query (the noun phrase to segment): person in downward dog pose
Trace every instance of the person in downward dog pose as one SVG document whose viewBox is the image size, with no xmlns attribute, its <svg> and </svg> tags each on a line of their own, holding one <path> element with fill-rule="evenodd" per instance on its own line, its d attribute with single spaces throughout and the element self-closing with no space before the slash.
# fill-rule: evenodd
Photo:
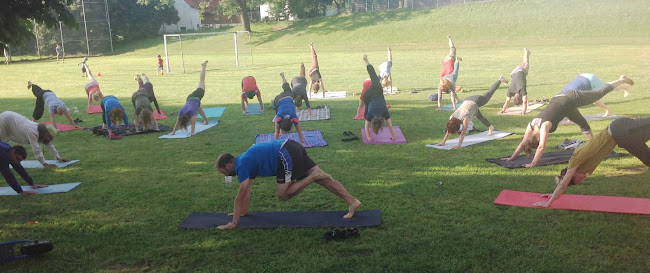
<svg viewBox="0 0 650 273">
<path fill-rule="evenodd" d="M 312 111 L 309 100 L 309 97 L 306 89 L 307 81 L 305 77 L 305 70 L 304 63 L 301 63 L 300 72 L 299 76 L 293 78 L 291 82 L 291 87 L 292 95 L 294 99 L 294 103 L 298 111 L 302 105 L 303 99 L 307 108 L 309 117 L 312 117 Z"/>
<path fill-rule="evenodd" d="M 451 115 L 447 124 L 447 131 L 442 142 L 437 145 L 444 146 L 446 142 L 451 134 L 460 133 L 458 144 L 452 148 L 456 149 L 461 147 L 463 140 L 467 132 L 469 121 L 475 117 L 489 129 L 488 136 L 492 135 L 494 128 L 486 118 L 480 112 L 479 108 L 487 103 L 498 88 L 502 82 L 507 82 L 501 75 L 498 80 L 482 95 L 475 95 L 466 98 L 458 109 Z"/>
<path fill-rule="evenodd" d="M 270 142 L 255 144 L 237 158 L 229 153 L 224 153 L 219 156 L 214 167 L 221 173 L 227 176 L 238 176 L 239 184 L 239 189 L 234 202 L 233 220 L 225 225 L 218 226 L 218 229 L 229 229 L 236 228 L 241 217 L 247 214 L 250 202 L 250 196 L 253 180 L 258 177 L 277 176 L 277 195 L 280 200 L 286 201 L 297 195 L 313 182 L 322 186 L 346 202 L 349 211 L 342 218 L 352 218 L 362 203 L 348 192 L 341 183 L 328 174 L 322 171 L 318 165 L 309 157 L 305 149 L 298 143 L 292 140 L 278 140 Z"/>
<path fill-rule="evenodd" d="M 363 97 L 365 108 L 365 125 L 364 127 L 367 141 L 374 141 L 370 134 L 370 128 L 377 136 L 384 126 L 384 123 L 386 123 L 390 131 L 392 141 L 397 139 L 392 125 L 392 121 L 386 105 L 382 87 L 373 66 L 369 62 L 367 57 L 364 53 L 363 60 L 365 61 L 367 70 L 371 81 L 371 86 L 367 88 Z"/>
<path fill-rule="evenodd" d="M 293 96 L 292 91 L 283 73 L 280 73 L 283 82 L 282 89 L 283 87 L 283 92 L 276 96 L 273 102 L 276 111 L 276 115 L 274 118 L 275 127 L 274 134 L 274 139 L 278 140 L 281 133 L 289 133 L 293 125 L 295 125 L 301 144 L 305 146 L 305 143 L 299 120 L 297 116 L 296 109 Z"/>
<path fill-rule="evenodd" d="M 322 77 L 319 70 L 317 55 L 314 49 L 313 42 L 309 44 L 311 52 L 312 63 L 309 69 L 309 75 L 311 79 L 311 82 L 309 86 L 309 93 L 310 95 L 313 89 L 314 94 L 317 94 L 322 87 L 322 95 L 325 99 L 325 88 L 323 82 Z"/>
<path fill-rule="evenodd" d="M 451 100 L 454 112 L 457 108 L 458 97 L 456 93 L 456 81 L 458 77 L 459 69 L 459 62 L 463 59 L 456 56 L 456 49 L 450 35 L 447 36 L 448 40 L 450 49 L 449 53 L 445 59 L 444 59 L 440 76 L 440 81 L 438 85 L 437 98 L 437 103 L 438 107 L 437 110 L 441 110 L 442 104 L 441 106 L 442 94 L 444 92 L 449 92 L 451 95 Z"/>
<path fill-rule="evenodd" d="M 85 86 L 85 88 L 87 95 L 88 99 L 87 108 L 90 109 L 91 105 L 91 101 L 93 101 L 97 102 L 102 100 L 103 99 L 103 95 L 99 87 L 99 85 L 95 78 L 93 76 L 90 70 L 86 64 L 84 63 L 83 65 L 87 74 L 89 81 Z"/>
<path fill-rule="evenodd" d="M 617 145 L 625 149 L 642 161 L 644 165 L 650 167 L 650 149 L 646 143 L 650 138 L 650 118 L 635 119 L 625 118 L 619 118 L 614 121 L 591 140 L 576 149 L 569 161 L 568 166 L 561 171 L 560 175 L 556 177 L 557 186 L 552 194 L 544 194 L 542 196 L 551 198 L 546 202 L 537 202 L 533 204 L 534 206 L 549 207 L 566 189 L 570 185 L 575 185 L 580 184 L 587 174 L 591 174 L 601 162 Z"/>
<path fill-rule="evenodd" d="M 69 110 L 63 102 L 57 97 L 55 93 L 50 90 L 44 90 L 37 85 L 32 83 L 28 80 L 28 89 L 32 89 L 33 94 L 36 98 L 36 104 L 33 113 L 33 121 L 37 121 L 41 119 L 43 115 L 45 106 L 47 106 L 50 117 L 50 121 L 56 129 L 56 121 L 55 119 L 56 115 L 64 115 L 68 120 L 72 126 L 77 127 L 77 126 L 69 114 Z"/>
<path fill-rule="evenodd" d="M 201 107 L 201 100 L 205 93 L 205 84 L 206 68 L 208 61 L 201 63 L 202 69 L 200 73 L 200 77 L 197 89 L 187 97 L 185 105 L 181 109 L 178 114 L 178 117 L 174 127 L 170 135 L 175 135 L 177 129 L 181 128 L 187 131 L 187 127 L 191 125 L 191 130 L 188 136 L 194 135 L 196 124 L 196 116 L 198 112 L 203 118 L 203 124 L 206 125 L 208 124 L 208 119 L 205 113 Z"/>
<path fill-rule="evenodd" d="M 595 74 L 584 73 L 579 75 L 570 83 L 563 87 L 562 92 L 563 93 L 570 90 L 574 90 L 591 91 L 600 89 L 605 83 L 596 76 Z M 601 100 L 596 100 L 593 104 L 607 111 L 603 115 L 603 117 L 608 117 L 611 113 L 611 109 L 606 106 Z M 627 97 L 629 94 L 629 85 L 619 85 L 615 90 L 624 89 L 624 97 Z"/>
<path fill-rule="evenodd" d="M 507 95 L 506 100 L 501 111 L 498 113 L 504 113 L 508 107 L 508 106 L 512 98 L 515 106 L 522 105 L 522 115 L 526 114 L 527 109 L 528 105 L 527 88 L 527 77 L 529 69 L 529 61 L 530 51 L 526 48 L 524 48 L 523 63 L 515 68 L 511 73 L 511 83 Z"/>
<path fill-rule="evenodd" d="M 132 102 L 135 110 L 134 119 L 135 131 L 139 133 L 139 124 L 140 122 L 143 126 L 146 132 L 153 123 L 155 130 L 159 131 L 160 130 L 151 106 L 151 102 L 153 102 L 159 114 L 161 113 L 153 91 L 153 85 L 149 81 L 148 77 L 144 74 L 141 76 L 145 78 L 144 84 L 139 74 L 138 74 L 135 79 L 139 84 L 139 88 L 132 96 Z"/>
<path fill-rule="evenodd" d="M 392 64 L 392 54 L 391 49 L 392 48 L 388 47 L 388 60 L 382 63 L 378 66 L 380 81 L 382 87 L 390 87 L 390 92 L 392 95 L 393 91 L 393 85 L 391 72 Z"/>
<path fill-rule="evenodd" d="M 593 134 L 589 125 L 585 118 L 579 113 L 578 107 L 590 104 L 600 99 L 620 85 L 625 83 L 631 85 L 635 83 L 630 79 L 622 74 L 618 80 L 608 83 L 603 86 L 598 90 L 592 91 L 586 91 L 570 90 L 557 95 L 552 98 L 548 106 L 535 118 L 527 125 L 525 134 L 522 140 L 510 158 L 502 158 L 502 160 L 511 161 L 515 159 L 521 152 L 525 150 L 528 156 L 532 155 L 534 149 L 536 149 L 534 157 L 531 163 L 523 165 L 526 167 L 531 167 L 536 166 L 543 154 L 549 134 L 555 131 L 561 120 L 566 117 L 578 124 L 588 140 L 592 139 Z"/>
<path fill-rule="evenodd" d="M 248 76 L 243 78 L 242 82 L 241 103 L 242 109 L 242 113 L 247 113 L 246 109 L 249 105 L 248 100 L 256 96 L 259 102 L 260 112 L 264 112 L 264 108 L 262 100 L 260 91 L 256 84 L 255 78 L 252 76 Z"/>
</svg>

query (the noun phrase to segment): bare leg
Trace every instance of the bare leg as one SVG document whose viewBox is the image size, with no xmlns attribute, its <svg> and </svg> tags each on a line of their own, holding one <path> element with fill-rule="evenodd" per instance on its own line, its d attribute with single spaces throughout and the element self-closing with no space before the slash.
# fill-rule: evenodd
<svg viewBox="0 0 650 273">
<path fill-rule="evenodd" d="M 611 113 L 611 109 L 606 106 L 602 101 L 598 100 L 593 103 L 593 104 L 605 110 L 606 111 L 604 115 L 603 113 L 603 117 L 606 117 L 610 115 Z"/>
<path fill-rule="evenodd" d="M 144 79 L 144 81 L 145 83 L 150 82 L 149 79 L 146 74 L 143 73 L 141 74 Z"/>
<path fill-rule="evenodd" d="M 207 60 L 201 64 L 202 68 L 200 75 L 200 79 L 199 81 L 198 88 L 205 90 L 205 85 L 206 67 L 208 62 Z"/>
<path fill-rule="evenodd" d="M 301 63 L 299 76 L 304 78 L 305 76 L 305 68 L 304 63 Z"/>
<path fill-rule="evenodd" d="M 94 79 L 94 77 L 93 77 L 91 72 L 86 64 L 84 63 L 83 65 L 86 69 L 86 75 L 89 80 L 89 81 L 93 81 Z"/>
</svg>

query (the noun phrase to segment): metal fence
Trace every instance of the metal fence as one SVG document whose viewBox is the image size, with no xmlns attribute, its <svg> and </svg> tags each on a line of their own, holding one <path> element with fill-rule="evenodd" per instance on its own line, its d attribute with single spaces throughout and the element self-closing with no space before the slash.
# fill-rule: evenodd
<svg viewBox="0 0 650 273">
<path fill-rule="evenodd" d="M 403 8 L 413 9 L 451 5 L 464 4 L 476 2 L 481 2 L 492 1 L 490 0 L 346 0 L 346 11 L 351 13 L 360 12 L 382 11 Z"/>
</svg>

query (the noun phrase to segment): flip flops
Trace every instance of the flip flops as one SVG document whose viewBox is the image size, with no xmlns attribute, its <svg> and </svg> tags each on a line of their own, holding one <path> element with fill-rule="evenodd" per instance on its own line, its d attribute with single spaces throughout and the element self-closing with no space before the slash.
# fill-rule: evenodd
<svg viewBox="0 0 650 273">
<path fill-rule="evenodd" d="M 358 237 L 360 236 L 359 232 L 357 228 L 349 228 L 345 229 L 335 229 L 331 231 L 329 231 L 323 234 L 323 239 L 328 240 L 335 240 L 346 239 L 354 237 Z"/>
<path fill-rule="evenodd" d="M 343 131 L 343 136 L 345 137 L 347 137 L 342 139 L 343 142 L 348 142 L 358 140 L 360 139 L 358 137 L 354 135 L 355 134 L 349 131 L 345 131 L 344 133 Z"/>
</svg>

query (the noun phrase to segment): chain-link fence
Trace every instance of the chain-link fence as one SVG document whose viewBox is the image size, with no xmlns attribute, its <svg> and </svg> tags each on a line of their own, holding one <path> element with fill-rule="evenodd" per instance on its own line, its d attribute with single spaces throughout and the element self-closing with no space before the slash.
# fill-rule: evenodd
<svg viewBox="0 0 650 273">
<path fill-rule="evenodd" d="M 443 6 L 450 5 L 463 4 L 475 2 L 479 2 L 492 1 L 490 0 L 345 0 L 346 11 L 351 13 L 390 10 L 401 8 L 415 9 L 420 8 Z"/>
</svg>

